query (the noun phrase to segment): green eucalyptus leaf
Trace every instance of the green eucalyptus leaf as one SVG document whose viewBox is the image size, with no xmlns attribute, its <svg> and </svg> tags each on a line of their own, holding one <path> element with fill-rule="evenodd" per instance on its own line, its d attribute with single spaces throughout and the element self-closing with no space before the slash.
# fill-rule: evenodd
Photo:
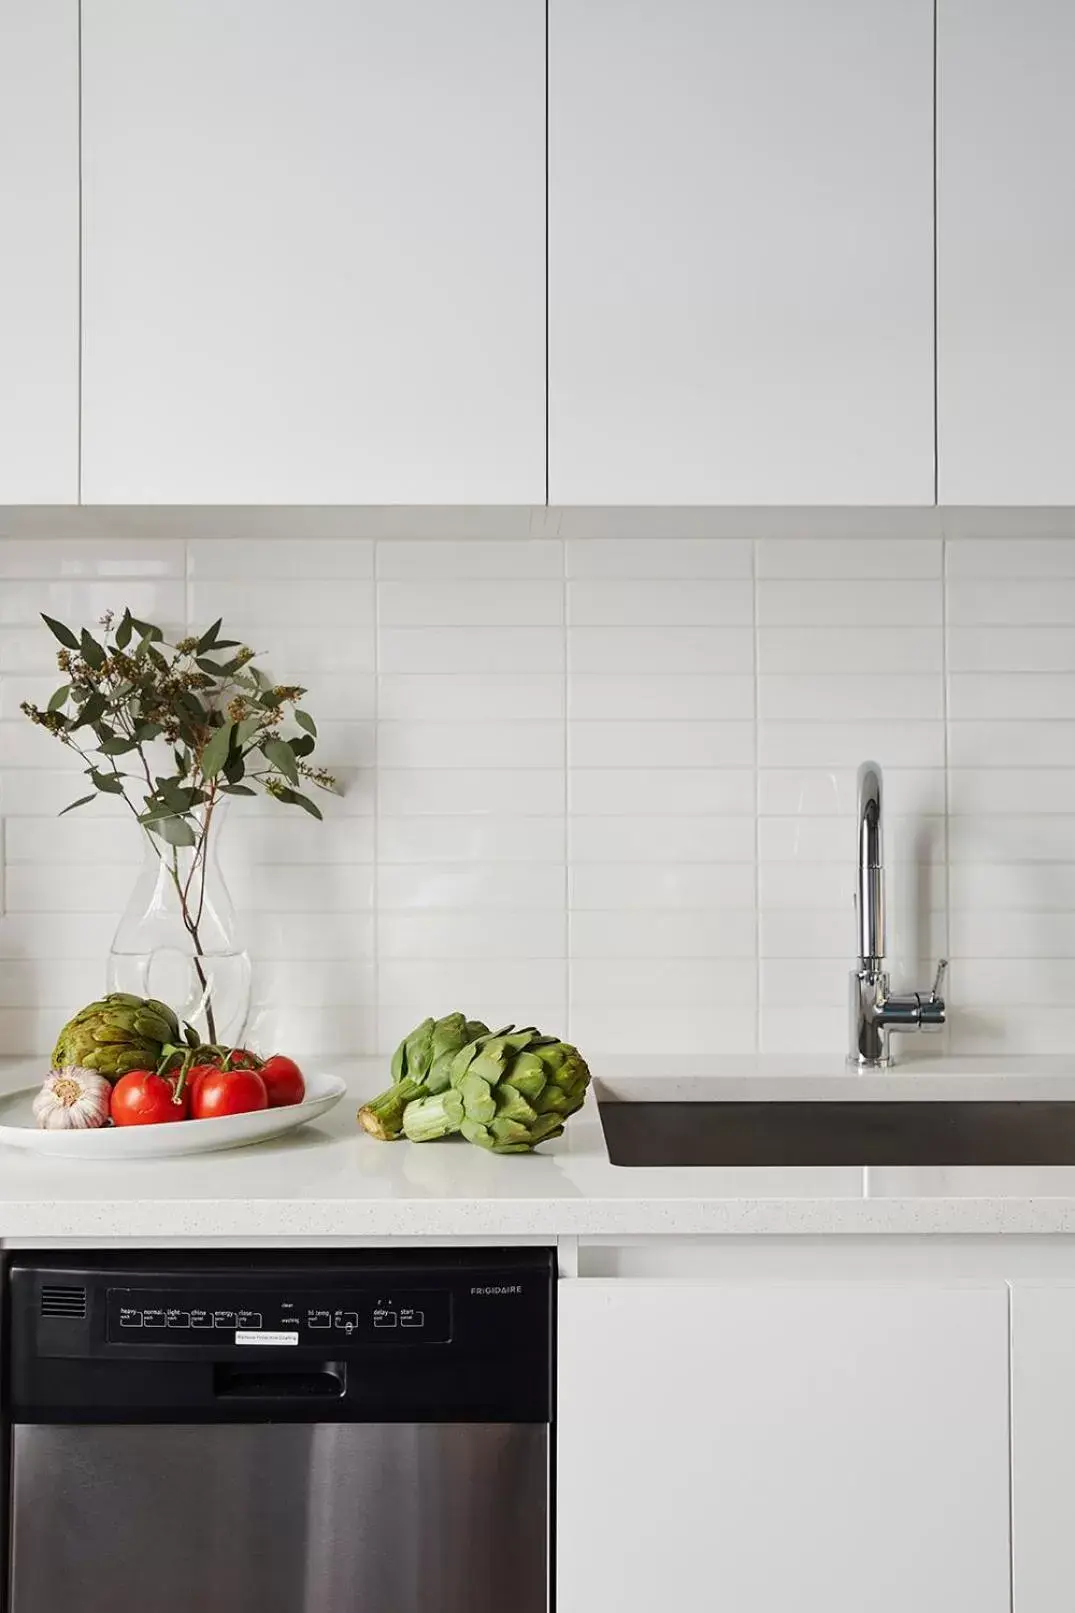
<svg viewBox="0 0 1075 1613">
<path fill-rule="evenodd" d="M 209 779 L 215 779 L 226 764 L 236 728 L 235 723 L 226 723 L 221 727 L 216 729 L 202 751 L 200 758 L 200 767 L 204 776 Z"/>
<path fill-rule="evenodd" d="M 81 633 L 80 646 L 80 651 L 83 658 L 92 669 L 99 670 L 104 666 L 106 659 L 106 652 L 87 630 L 83 629 Z"/>
<path fill-rule="evenodd" d="M 294 755 L 289 745 L 281 739 L 266 739 L 260 748 L 266 759 L 293 784 L 298 784 L 299 774 Z"/>
<path fill-rule="evenodd" d="M 93 691 L 81 705 L 77 720 L 73 725 L 75 729 L 97 723 L 104 715 L 108 708 L 108 703 L 105 697 L 97 691 Z"/>
<path fill-rule="evenodd" d="M 217 645 L 217 636 L 222 626 L 222 618 L 218 618 L 212 625 L 198 640 L 195 654 L 200 655 Z"/>
<path fill-rule="evenodd" d="M 123 791 L 121 779 L 123 775 L 103 773 L 94 768 L 88 770 L 91 780 L 98 791 L 115 795 L 121 795 Z"/>
<path fill-rule="evenodd" d="M 233 784 L 226 784 L 220 787 L 219 793 L 228 795 L 252 797 L 256 796 L 258 792 L 249 786 L 242 784 L 237 783 Z"/>
<path fill-rule="evenodd" d="M 146 658 L 160 671 L 166 672 L 169 670 L 167 661 L 163 655 L 155 648 L 153 644 L 146 640 Z"/>
<path fill-rule="evenodd" d="M 225 769 L 225 777 L 229 785 L 236 785 L 245 775 L 245 763 L 242 755 L 233 753 Z"/>
<path fill-rule="evenodd" d="M 288 743 L 294 755 L 299 758 L 304 758 L 312 753 L 315 747 L 315 739 L 307 734 L 289 740 Z"/>
<path fill-rule="evenodd" d="M 314 719 L 304 710 L 296 709 L 293 714 L 296 724 L 312 737 L 316 739 L 317 735 L 317 728 Z"/>
<path fill-rule="evenodd" d="M 129 608 L 126 608 L 115 633 L 116 646 L 121 650 L 126 650 L 132 637 L 133 623 Z"/>
<path fill-rule="evenodd" d="M 94 793 L 82 797 L 71 803 L 60 812 L 57 816 L 62 816 L 95 800 L 97 795 Z"/>
<path fill-rule="evenodd" d="M 151 722 L 139 723 L 135 730 L 135 737 L 139 744 L 146 743 L 159 737 L 163 730 L 159 723 Z"/>
<path fill-rule="evenodd" d="M 182 817 L 171 816 L 148 822 L 145 827 L 171 845 L 178 847 L 188 847 L 197 844 L 197 838 L 192 827 Z"/>
<path fill-rule="evenodd" d="M 136 743 L 133 739 L 119 735 L 115 735 L 100 742 L 99 749 L 102 754 L 108 756 L 118 756 L 127 754 L 136 748 Z"/>
<path fill-rule="evenodd" d="M 163 633 L 160 628 L 153 624 L 131 617 L 131 622 L 134 629 L 138 631 L 144 641 L 148 643 L 155 641 L 163 641 Z"/>
<path fill-rule="evenodd" d="M 42 619 L 57 640 L 67 648 L 77 652 L 80 647 L 78 639 L 72 631 L 62 623 L 41 612 Z"/>
<path fill-rule="evenodd" d="M 279 791 L 276 798 L 288 804 L 295 804 L 319 821 L 323 821 L 323 814 L 317 805 L 308 797 L 298 791 L 286 788 Z"/>
<path fill-rule="evenodd" d="M 249 717 L 242 720 L 237 724 L 236 733 L 236 744 L 239 749 L 244 749 L 248 742 L 263 727 L 264 719 L 260 717 Z"/>
<path fill-rule="evenodd" d="M 227 667 L 212 661 L 205 657 L 200 656 L 196 658 L 196 664 L 199 669 L 209 675 L 219 678 L 227 672 Z"/>
<path fill-rule="evenodd" d="M 54 713 L 60 710 L 66 703 L 70 693 L 70 685 L 63 685 L 56 690 L 51 697 L 48 703 L 47 709 L 49 713 Z"/>
</svg>

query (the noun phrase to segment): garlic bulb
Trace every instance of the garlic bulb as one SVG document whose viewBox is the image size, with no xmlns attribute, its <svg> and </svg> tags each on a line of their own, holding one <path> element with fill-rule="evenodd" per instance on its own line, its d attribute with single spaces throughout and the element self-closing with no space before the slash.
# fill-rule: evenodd
<svg viewBox="0 0 1075 1613">
<path fill-rule="evenodd" d="M 108 1121 L 110 1112 L 111 1085 L 108 1080 L 96 1071 L 73 1065 L 51 1071 L 33 1102 L 33 1113 L 39 1128 L 59 1130 L 100 1128 Z"/>
</svg>

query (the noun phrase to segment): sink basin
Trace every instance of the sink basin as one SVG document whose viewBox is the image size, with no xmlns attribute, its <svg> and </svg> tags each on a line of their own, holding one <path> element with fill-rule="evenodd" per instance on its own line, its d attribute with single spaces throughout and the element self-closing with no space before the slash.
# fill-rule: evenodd
<svg viewBox="0 0 1075 1613">
<path fill-rule="evenodd" d="M 1075 1165 L 1075 1099 L 870 1099 L 866 1100 L 598 1101 L 611 1164 L 632 1167 L 852 1166 L 991 1166 Z"/>
</svg>

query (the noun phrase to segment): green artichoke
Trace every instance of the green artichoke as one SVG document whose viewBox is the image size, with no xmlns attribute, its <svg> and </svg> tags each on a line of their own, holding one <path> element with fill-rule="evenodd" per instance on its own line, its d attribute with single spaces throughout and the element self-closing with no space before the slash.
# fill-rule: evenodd
<svg viewBox="0 0 1075 1613">
<path fill-rule="evenodd" d="M 583 1105 L 590 1080 L 590 1070 L 576 1048 L 530 1027 L 515 1031 L 511 1028 L 481 1035 L 460 1049 L 452 1061 L 448 1089 L 409 1102 L 403 1113 L 403 1130 L 411 1141 L 426 1141 L 459 1132 L 471 1142 L 500 1153 L 527 1152 L 544 1140 L 561 1135 L 566 1119 Z"/>
<path fill-rule="evenodd" d="M 112 993 L 100 1001 L 91 1003 L 72 1018 L 61 1031 L 52 1056 L 52 1068 L 74 1065 L 93 1070 L 114 1081 L 132 1069 L 156 1067 L 162 1057 L 165 1044 L 176 1044 L 181 1040 L 179 1023 L 173 1011 L 157 999 L 146 999 L 127 993 Z"/>
<path fill-rule="evenodd" d="M 470 1021 L 458 1011 L 438 1020 L 427 1018 L 400 1042 L 393 1056 L 391 1067 L 393 1086 L 360 1109 L 358 1115 L 359 1122 L 370 1134 L 383 1141 L 399 1140 L 403 1133 L 403 1115 L 408 1104 L 448 1089 L 452 1061 L 458 1052 L 477 1037 L 488 1034 L 488 1027 L 482 1021 Z"/>
</svg>

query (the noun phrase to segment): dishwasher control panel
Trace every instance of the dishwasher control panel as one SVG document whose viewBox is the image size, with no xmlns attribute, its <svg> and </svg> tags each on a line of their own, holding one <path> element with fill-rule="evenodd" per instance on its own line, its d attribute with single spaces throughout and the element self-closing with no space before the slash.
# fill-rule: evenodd
<svg viewBox="0 0 1075 1613">
<path fill-rule="evenodd" d="M 146 1345 L 156 1343 L 211 1349 L 225 1343 L 268 1346 L 443 1343 L 451 1340 L 451 1292 L 443 1289 L 397 1290 L 386 1286 L 378 1289 L 316 1292 L 300 1289 L 293 1294 L 243 1289 L 234 1291 L 109 1287 L 107 1298 L 107 1336 L 110 1344 Z"/>
</svg>

